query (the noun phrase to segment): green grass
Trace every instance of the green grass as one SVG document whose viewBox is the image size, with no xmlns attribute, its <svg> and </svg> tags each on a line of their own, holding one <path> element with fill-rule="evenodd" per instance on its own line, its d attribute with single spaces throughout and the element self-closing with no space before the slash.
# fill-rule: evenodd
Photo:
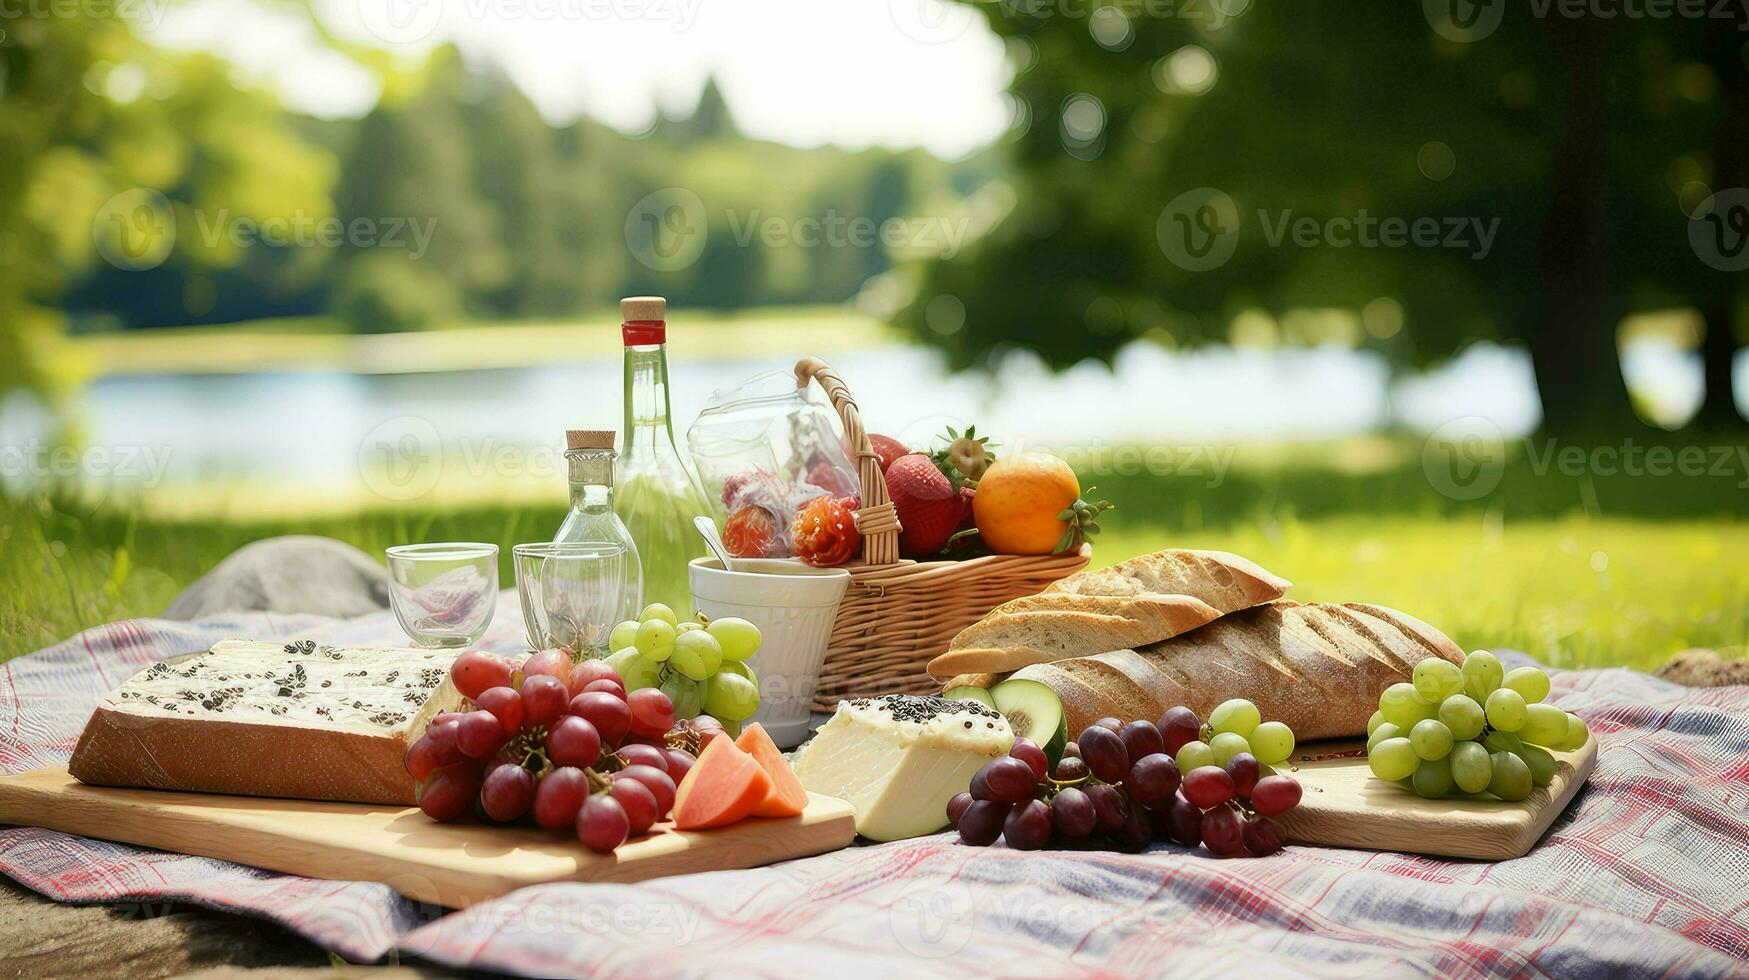
<svg viewBox="0 0 1749 980">
<path fill-rule="evenodd" d="M 1743 492 L 1734 479 L 1570 478 L 1536 473 L 1523 459 L 1509 465 L 1498 492 L 1475 503 L 1453 502 L 1430 492 L 1414 453 L 1387 450 L 1366 473 L 1330 468 L 1344 453 L 1333 447 L 1319 463 L 1244 452 L 1224 478 L 1083 473 L 1121 507 L 1107 517 L 1095 552 L 1100 563 L 1167 546 L 1219 548 L 1239 552 L 1296 582 L 1291 596 L 1304 600 L 1375 602 L 1401 609 L 1440 627 L 1466 648 L 1505 646 L 1522 649 L 1554 665 L 1655 667 L 1683 648 L 1702 645 L 1741 657 L 1749 640 L 1749 523 L 1741 519 Z M 138 505 L 40 496 L 0 500 L 0 660 L 32 651 L 102 622 L 159 612 L 180 590 L 235 548 L 262 537 L 291 533 L 329 534 L 378 556 L 387 545 L 422 540 L 489 540 L 504 546 L 548 536 L 562 516 L 562 503 L 472 507 L 445 512 L 372 511 L 324 517 L 202 521 L 159 517 Z"/>
</svg>

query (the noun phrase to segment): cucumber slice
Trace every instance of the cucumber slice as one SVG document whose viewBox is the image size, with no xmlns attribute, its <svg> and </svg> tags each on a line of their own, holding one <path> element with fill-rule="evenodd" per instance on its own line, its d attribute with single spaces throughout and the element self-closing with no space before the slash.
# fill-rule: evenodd
<svg viewBox="0 0 1749 980">
<path fill-rule="evenodd" d="M 1042 747 L 1053 767 L 1059 759 L 1066 741 L 1066 719 L 1059 699 L 1052 689 L 1037 681 L 1012 678 L 994 686 L 989 692 L 995 708 L 1005 714 L 1016 737 L 1028 738 Z"/>
<path fill-rule="evenodd" d="M 991 708 L 996 708 L 996 703 L 987 689 L 973 686 L 960 686 L 944 690 L 943 696 L 950 699 L 971 700 L 979 702 Z"/>
</svg>

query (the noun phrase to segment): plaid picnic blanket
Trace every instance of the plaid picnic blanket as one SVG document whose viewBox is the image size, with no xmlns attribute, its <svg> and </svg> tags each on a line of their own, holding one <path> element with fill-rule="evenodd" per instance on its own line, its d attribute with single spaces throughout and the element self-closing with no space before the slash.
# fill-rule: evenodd
<svg viewBox="0 0 1749 980">
<path fill-rule="evenodd" d="M 182 901 L 271 919 L 355 962 L 412 954 L 440 963 L 530 975 L 861 975 L 881 970 L 911 976 L 1213 973 L 1234 968 L 1295 974 L 1626 975 L 1749 976 L 1749 688 L 1688 689 L 1628 670 L 1553 671 L 1556 698 L 1588 720 L 1603 752 L 1589 786 L 1532 855 L 1490 864 L 1294 845 L 1268 859 L 1226 860 L 1164 844 L 1139 855 L 1092 852 L 1028 852 L 958 846 L 950 834 L 844 851 L 753 870 L 689 875 L 633 885 L 558 884 L 533 887 L 457 912 L 422 906 L 379 884 L 320 881 L 28 828 L 0 828 L 0 872 L 45 895 L 67 902 Z M 394 643 L 399 633 L 387 613 L 349 621 L 248 613 L 191 624 L 137 619 L 97 628 L 48 650 L 0 666 L 0 767 L 12 773 L 65 761 L 98 697 L 144 664 L 228 638 L 312 638 L 332 643 Z M 503 597 L 487 645 L 510 651 L 522 642 L 514 594 Z"/>
</svg>

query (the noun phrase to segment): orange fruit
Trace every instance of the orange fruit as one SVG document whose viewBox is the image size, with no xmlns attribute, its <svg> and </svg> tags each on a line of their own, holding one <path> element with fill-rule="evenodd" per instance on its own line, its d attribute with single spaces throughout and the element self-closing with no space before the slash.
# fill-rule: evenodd
<svg viewBox="0 0 1749 980">
<path fill-rule="evenodd" d="M 1041 555 L 1054 553 L 1069 525 L 1058 517 L 1080 498 L 1080 486 L 1072 469 L 1062 459 L 1040 452 L 1001 457 L 980 478 L 972 504 L 975 523 L 985 543 L 998 554 Z"/>
</svg>

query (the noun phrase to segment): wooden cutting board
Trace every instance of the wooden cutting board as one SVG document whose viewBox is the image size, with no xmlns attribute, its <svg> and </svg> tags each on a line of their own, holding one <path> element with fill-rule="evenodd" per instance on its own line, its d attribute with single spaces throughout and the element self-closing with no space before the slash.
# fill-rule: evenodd
<svg viewBox="0 0 1749 980">
<path fill-rule="evenodd" d="M 592 853 L 572 837 L 531 827 L 494 827 L 471 823 L 439 824 L 412 808 L 87 786 L 72 778 L 64 768 L 51 768 L 0 778 L 0 823 L 43 827 L 81 835 L 226 860 L 314 878 L 381 881 L 413 899 L 458 909 L 533 884 L 556 881 L 633 882 L 677 874 L 745 868 L 841 849 L 854 838 L 854 811 L 846 801 L 813 794 L 805 813 L 795 818 L 753 819 L 709 831 L 682 832 L 665 823 L 607 856 Z"/>
<path fill-rule="evenodd" d="M 1295 754 L 1297 769 L 1288 772 L 1301 782 L 1304 792 L 1300 805 L 1279 818 L 1291 842 L 1494 860 L 1512 859 L 1528 853 L 1581 787 L 1596 765 L 1597 741 L 1592 737 L 1581 750 L 1554 754 L 1560 766 L 1549 786 L 1536 788 L 1525 800 L 1509 803 L 1487 795 L 1428 800 L 1399 785 L 1378 780 L 1372 775 L 1364 755 L 1364 739 L 1311 743 Z"/>
</svg>

